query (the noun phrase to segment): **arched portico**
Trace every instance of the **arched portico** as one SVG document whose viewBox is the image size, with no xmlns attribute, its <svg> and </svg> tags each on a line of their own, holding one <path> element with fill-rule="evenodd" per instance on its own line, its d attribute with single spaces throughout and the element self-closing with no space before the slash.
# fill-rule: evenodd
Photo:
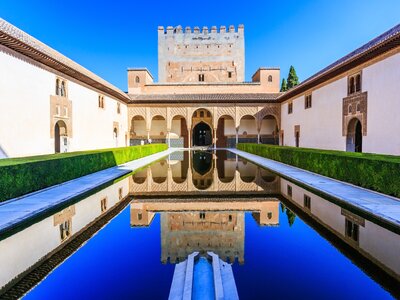
<svg viewBox="0 0 400 300">
<path fill-rule="evenodd" d="M 236 131 L 234 118 L 232 116 L 226 115 L 222 115 L 218 120 L 217 127 L 217 131 L 216 144 L 217 148 L 231 148 L 235 147 L 236 140 L 235 135 L 236 137 Z"/>
<path fill-rule="evenodd" d="M 278 123 L 276 117 L 272 115 L 265 115 L 260 121 L 259 142 L 263 144 L 269 144 L 278 145 L 279 143 L 279 132 Z"/>
<path fill-rule="evenodd" d="M 135 115 L 131 120 L 130 133 L 130 144 L 131 146 L 135 145 L 139 145 L 146 142 L 148 138 L 147 135 L 146 125 L 146 121 L 144 117 L 139 115 Z"/>
<path fill-rule="evenodd" d="M 257 121 L 255 117 L 251 115 L 244 115 L 240 120 L 239 126 L 237 130 L 238 130 L 238 142 L 241 143 L 257 143 L 257 138 L 258 134 L 257 129 Z"/>
<path fill-rule="evenodd" d="M 168 135 L 169 145 L 172 147 L 188 147 L 188 132 L 186 119 L 184 116 L 180 115 L 176 115 L 172 118 L 171 123 L 171 128 Z"/>
<path fill-rule="evenodd" d="M 167 141 L 167 123 L 165 117 L 164 117 L 160 115 L 156 115 L 151 119 L 150 132 L 149 136 L 150 134 L 151 143 L 166 143 Z"/>
</svg>

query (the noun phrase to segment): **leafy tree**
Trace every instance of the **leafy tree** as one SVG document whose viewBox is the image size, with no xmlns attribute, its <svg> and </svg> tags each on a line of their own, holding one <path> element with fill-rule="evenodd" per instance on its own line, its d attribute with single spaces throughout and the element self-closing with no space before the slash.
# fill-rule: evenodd
<svg viewBox="0 0 400 300">
<path fill-rule="evenodd" d="M 294 223 L 296 216 L 290 209 L 286 208 L 286 213 L 288 220 L 289 226 L 291 227 Z"/>
<path fill-rule="evenodd" d="M 299 80 L 295 70 L 293 66 L 290 66 L 289 75 L 288 73 L 287 82 L 287 89 L 289 89 L 299 84 Z"/>
<path fill-rule="evenodd" d="M 282 80 L 280 92 L 283 92 L 287 91 L 288 87 L 287 89 L 287 83 L 285 78 L 282 79 Z"/>
</svg>

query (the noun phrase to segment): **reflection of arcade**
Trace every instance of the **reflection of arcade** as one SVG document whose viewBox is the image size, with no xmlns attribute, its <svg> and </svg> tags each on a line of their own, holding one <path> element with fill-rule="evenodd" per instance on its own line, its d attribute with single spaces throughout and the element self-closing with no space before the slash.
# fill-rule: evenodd
<svg viewBox="0 0 400 300">
<path fill-rule="evenodd" d="M 233 192 L 239 193 L 252 192 L 262 192 L 266 191 L 271 194 L 278 194 L 280 190 L 278 177 L 270 171 L 260 168 L 253 164 L 242 160 L 236 156 L 223 151 L 206 152 L 194 151 L 192 156 L 187 150 L 179 154 L 180 156 L 156 163 L 134 174 L 130 180 L 130 192 L 135 195 L 161 193 L 191 193 L 200 190 L 210 192 L 226 193 Z"/>
<path fill-rule="evenodd" d="M 188 255 L 196 251 L 212 251 L 220 256 L 222 260 L 233 262 L 237 259 L 239 263 L 244 263 L 244 211 L 253 212 L 253 216 L 259 225 L 268 226 L 279 226 L 279 200 L 264 200 L 267 198 L 248 195 L 251 197 L 241 198 L 233 196 L 227 199 L 207 200 L 200 198 L 195 201 L 180 200 L 158 202 L 154 199 L 135 201 L 131 203 L 131 226 L 148 226 L 153 219 L 156 212 L 161 212 L 161 241 L 162 249 L 161 262 L 175 263 L 185 260 Z"/>
</svg>

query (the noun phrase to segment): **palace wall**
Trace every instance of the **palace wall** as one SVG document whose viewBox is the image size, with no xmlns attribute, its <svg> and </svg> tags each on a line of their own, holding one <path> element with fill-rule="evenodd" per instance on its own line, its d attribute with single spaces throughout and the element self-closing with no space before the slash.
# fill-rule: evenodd
<svg viewBox="0 0 400 300">
<path fill-rule="evenodd" d="M 362 127 L 362 152 L 400 155 L 400 137 L 397 132 L 400 127 L 400 120 L 397 116 L 400 106 L 397 86 L 400 75 L 400 57 L 399 48 L 391 52 L 377 58 L 321 84 L 315 88 L 282 103 L 281 112 L 281 128 L 283 132 L 283 144 L 289 146 L 296 146 L 295 132 L 299 131 L 299 147 L 339 150 L 346 151 L 350 129 L 350 121 L 355 118 L 361 121 Z M 349 78 L 355 74 L 361 74 L 361 88 L 360 92 L 348 95 L 348 86 Z M 305 108 L 305 95 L 312 94 L 312 108 Z M 289 115 L 288 110 L 289 103 L 293 104 L 293 112 Z"/>
<path fill-rule="evenodd" d="M 125 136 L 128 127 L 127 120 L 127 104 L 104 94 L 104 108 L 99 108 L 99 92 L 93 88 L 83 84 L 3 46 L 0 46 L 0 108 L 0 157 L 13 157 L 52 153 L 55 151 L 54 126 L 59 121 L 66 123 L 66 133 L 68 137 L 68 151 L 84 150 L 106 148 L 118 146 L 125 146 Z M 66 84 L 67 97 L 56 96 L 56 79 L 64 80 Z M 114 128 L 117 128 L 118 136 L 114 139 Z M 120 108 L 120 113 L 116 113 L 118 104 Z"/>
</svg>

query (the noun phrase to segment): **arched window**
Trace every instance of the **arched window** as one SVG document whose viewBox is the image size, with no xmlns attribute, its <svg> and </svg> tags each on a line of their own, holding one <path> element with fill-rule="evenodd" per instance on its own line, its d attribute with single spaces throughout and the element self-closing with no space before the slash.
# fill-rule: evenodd
<svg viewBox="0 0 400 300">
<path fill-rule="evenodd" d="M 136 76 L 135 81 L 136 83 L 140 83 L 140 79 L 139 76 Z"/>
<path fill-rule="evenodd" d="M 361 108 L 360 103 L 357 103 L 356 107 L 356 111 L 359 112 L 361 111 Z"/>
<path fill-rule="evenodd" d="M 268 82 L 272 82 L 272 75 L 269 75 L 268 78 Z"/>
<path fill-rule="evenodd" d="M 200 117 L 204 117 L 204 111 L 200 111 Z"/>
<path fill-rule="evenodd" d="M 349 94 L 353 94 L 355 90 L 354 87 L 354 77 L 351 77 L 349 81 Z"/>
<path fill-rule="evenodd" d="M 58 95 L 60 94 L 60 80 L 58 79 L 56 79 L 56 89 L 55 94 Z"/>
<path fill-rule="evenodd" d="M 352 112 L 352 105 L 349 105 L 348 108 L 348 113 L 351 114 Z"/>
</svg>

